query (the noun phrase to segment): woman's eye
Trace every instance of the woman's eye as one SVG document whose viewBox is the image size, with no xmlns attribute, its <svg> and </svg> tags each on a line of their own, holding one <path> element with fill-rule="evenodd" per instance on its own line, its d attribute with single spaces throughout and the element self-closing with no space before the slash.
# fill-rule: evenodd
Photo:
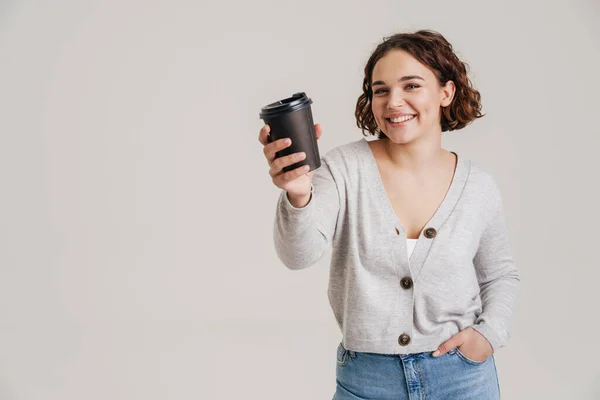
<svg viewBox="0 0 600 400">
<path fill-rule="evenodd" d="M 407 89 L 415 89 L 420 87 L 419 85 L 415 84 L 409 84 L 404 88 Z M 379 89 L 375 91 L 374 94 L 378 94 L 383 92 L 387 90 L 384 89 Z"/>
</svg>

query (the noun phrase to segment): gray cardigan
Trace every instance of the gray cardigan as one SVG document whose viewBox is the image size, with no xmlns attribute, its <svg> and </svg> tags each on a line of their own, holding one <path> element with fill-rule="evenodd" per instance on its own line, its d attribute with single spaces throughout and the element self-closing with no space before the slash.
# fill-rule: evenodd
<svg viewBox="0 0 600 400">
<path fill-rule="evenodd" d="M 343 344 L 349 350 L 388 354 L 403 354 L 432 351 L 453 335 L 471 326 L 486 337 L 495 351 L 507 344 L 509 325 L 518 297 L 519 275 L 511 254 L 500 192 L 495 180 L 474 163 L 459 156 L 452 182 L 440 206 L 421 232 L 410 259 L 407 253 L 406 235 L 387 197 L 375 159 L 365 138 L 332 149 L 321 158 L 322 166 L 314 172 L 312 184 L 312 197 L 304 208 L 294 208 L 283 189 L 277 203 L 273 234 L 277 255 L 288 268 L 295 270 L 306 268 L 320 260 L 327 249 L 332 245 L 328 297 L 333 313 L 341 330 Z"/>
</svg>

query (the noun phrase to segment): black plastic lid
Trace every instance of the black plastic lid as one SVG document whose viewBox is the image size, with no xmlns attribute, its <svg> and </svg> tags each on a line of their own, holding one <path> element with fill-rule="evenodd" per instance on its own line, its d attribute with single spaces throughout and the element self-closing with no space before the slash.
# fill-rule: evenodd
<svg viewBox="0 0 600 400">
<path fill-rule="evenodd" d="M 262 108 L 259 115 L 261 119 L 295 111 L 306 107 L 312 104 L 312 100 L 306 96 L 305 92 L 299 92 L 294 94 L 290 97 L 270 104 Z"/>
</svg>

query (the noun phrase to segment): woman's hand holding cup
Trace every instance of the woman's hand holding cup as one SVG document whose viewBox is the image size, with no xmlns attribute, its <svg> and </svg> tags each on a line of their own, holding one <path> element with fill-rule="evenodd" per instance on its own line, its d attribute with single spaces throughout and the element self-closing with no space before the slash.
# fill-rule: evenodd
<svg viewBox="0 0 600 400">
<path fill-rule="evenodd" d="M 305 165 L 283 173 L 283 168 L 303 160 L 305 156 L 302 152 L 290 154 L 282 157 L 276 158 L 276 153 L 290 146 L 291 144 L 291 139 L 287 138 L 271 141 L 269 135 L 270 131 L 270 127 L 266 124 L 260 131 L 258 138 L 260 142 L 264 146 L 263 151 L 268 163 L 270 167 L 269 173 L 275 186 L 286 191 L 291 204 L 297 208 L 301 208 L 308 204 L 311 194 L 311 187 L 314 170 L 308 172 L 309 166 Z M 320 124 L 314 124 L 317 141 L 322 134 L 322 128 Z"/>
</svg>

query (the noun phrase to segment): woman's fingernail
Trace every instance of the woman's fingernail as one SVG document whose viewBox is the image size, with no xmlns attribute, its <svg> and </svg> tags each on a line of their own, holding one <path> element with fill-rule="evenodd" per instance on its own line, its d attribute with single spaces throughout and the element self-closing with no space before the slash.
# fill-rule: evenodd
<svg viewBox="0 0 600 400">
<path fill-rule="evenodd" d="M 434 358 L 435 357 L 439 356 L 440 352 L 439 350 L 435 350 L 433 353 Z"/>
</svg>

